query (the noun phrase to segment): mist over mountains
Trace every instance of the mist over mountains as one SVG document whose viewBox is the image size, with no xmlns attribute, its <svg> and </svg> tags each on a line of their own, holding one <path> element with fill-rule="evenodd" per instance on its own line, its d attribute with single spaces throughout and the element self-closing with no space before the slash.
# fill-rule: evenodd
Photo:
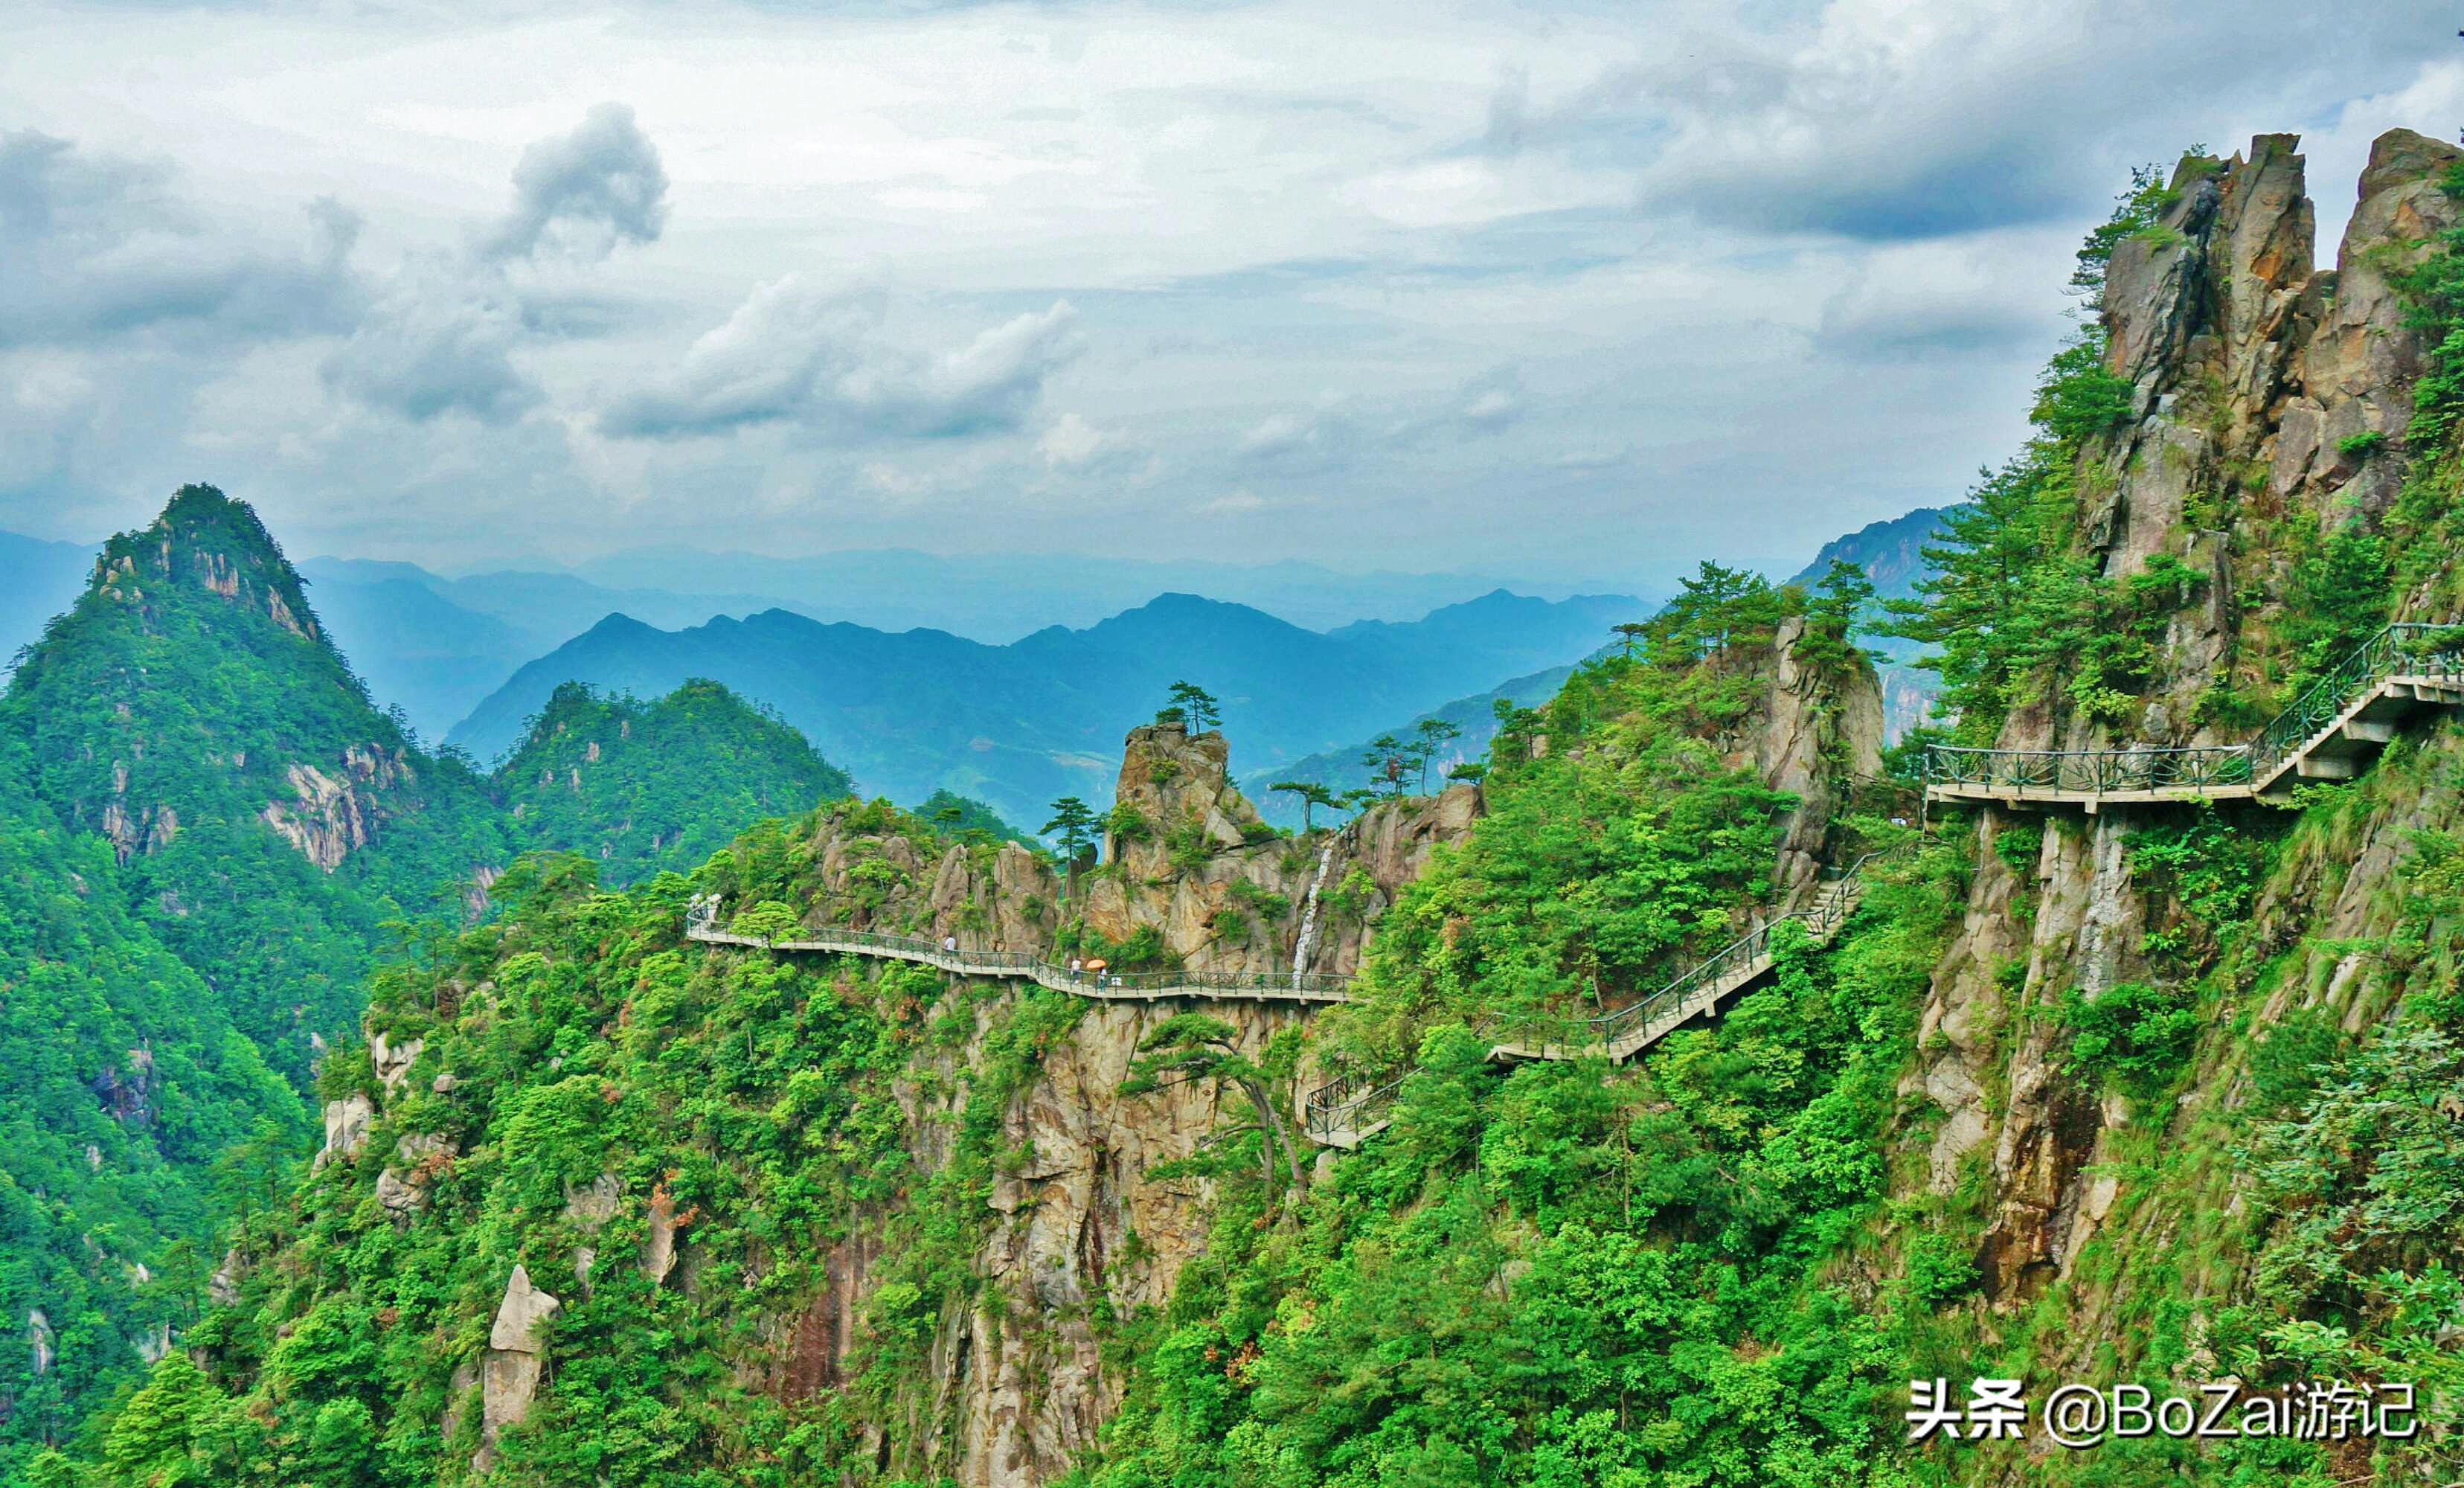
<svg viewBox="0 0 2464 1488">
<path fill-rule="evenodd" d="M 1661 595 L 1571 596 L 1558 584 L 1474 585 L 1474 576 L 1342 572 L 1304 562 L 1113 561 L 1034 555 L 946 557 L 896 549 L 785 558 L 753 554 L 638 550 L 584 561 L 569 572 L 504 570 L 448 577 L 412 563 L 324 557 L 297 564 L 326 629 L 380 706 L 397 707 L 415 734 L 494 761 L 512 749 L 559 684 L 574 680 L 650 699 L 705 675 L 775 709 L 853 774 L 859 790 L 909 801 L 950 789 L 1024 820 L 1059 794 L 1109 797 L 1109 751 L 1122 729 L 1150 715 L 1169 683 L 1186 676 L 1222 696 L 1242 775 L 1349 781 L 1366 739 L 1435 713 L 1464 727 L 1464 757 L 1477 754 L 1495 695 L 1521 694 L 1600 646 L 1609 625 L 1651 613 Z M 74 599 L 91 570 L 92 549 L 0 533 L 0 646 L 12 653 Z M 1837 557 L 1864 564 L 1885 597 L 1907 593 L 1937 514 L 1930 508 L 1831 541 L 1799 579 L 1810 582 Z M 1922 711 L 1925 680 L 1890 646 L 1894 733 Z"/>
<path fill-rule="evenodd" d="M 1387 722 L 1594 650 L 1610 625 L 1644 612 L 1639 599 L 1592 595 L 1552 602 L 1498 591 L 1410 622 L 1363 621 L 1318 633 L 1244 605 L 1172 593 L 1080 630 L 1053 625 L 1001 647 L 926 628 L 893 633 L 846 624 L 826 624 L 782 609 L 671 631 L 618 615 L 522 669 L 451 732 L 447 741 L 485 760 L 503 753 L 563 681 L 649 697 L 704 676 L 776 709 L 868 792 L 912 802 L 940 788 L 980 799 L 1031 827 L 1057 795 L 1110 799 L 1110 742 L 1155 712 L 1173 680 L 1191 679 L 1220 697 L 1241 769 L 1266 768 L 1353 741 Z"/>
</svg>

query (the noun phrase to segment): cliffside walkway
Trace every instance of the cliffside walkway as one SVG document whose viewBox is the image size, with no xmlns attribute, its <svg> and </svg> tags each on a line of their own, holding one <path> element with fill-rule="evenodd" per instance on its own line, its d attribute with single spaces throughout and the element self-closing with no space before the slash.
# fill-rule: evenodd
<svg viewBox="0 0 2464 1488">
<path fill-rule="evenodd" d="M 767 940 L 716 928 L 716 901 L 704 899 L 688 915 L 686 933 L 691 940 L 780 952 L 844 953 L 924 964 L 958 975 L 1030 980 L 1056 991 L 1105 1000 L 1154 1001 L 1181 997 L 1267 1002 L 1333 1003 L 1347 1001 L 1348 977 L 1313 973 L 1218 973 L 1184 971 L 1146 974 L 1079 971 L 1030 954 L 959 947 L 954 951 L 930 938 L 830 928 L 800 930 L 799 938 Z"/>
<path fill-rule="evenodd" d="M 2251 744 L 2194 748 L 2062 752 L 1930 746 L 1926 752 L 1925 791 L 1927 801 L 2080 807 L 2094 815 L 2102 805 L 2246 799 L 2290 790 L 2300 779 L 2350 779 L 2394 737 L 2396 729 L 2417 711 L 2464 706 L 2464 646 L 2457 645 L 2458 627 L 2408 623 L 2388 625 L 2277 716 Z"/>
<path fill-rule="evenodd" d="M 1507 1041 L 1492 1046 L 1487 1057 L 1498 1061 L 1603 1058 L 1625 1061 L 1767 974 L 1775 964 L 1772 936 L 1781 925 L 1798 923 L 1815 945 L 1828 942 L 1853 911 L 1864 892 L 1863 867 L 1897 848 L 1869 853 L 1823 885 L 1809 907 L 1760 924 L 1636 1003 L 1597 1017 L 1565 1021 L 1535 1041 Z M 1389 1126 L 1394 1100 L 1412 1070 L 1373 1084 L 1357 1079 L 1338 1079 L 1317 1088 L 1304 1102 L 1304 1127 L 1311 1140 L 1322 1146 L 1349 1149 Z"/>
</svg>

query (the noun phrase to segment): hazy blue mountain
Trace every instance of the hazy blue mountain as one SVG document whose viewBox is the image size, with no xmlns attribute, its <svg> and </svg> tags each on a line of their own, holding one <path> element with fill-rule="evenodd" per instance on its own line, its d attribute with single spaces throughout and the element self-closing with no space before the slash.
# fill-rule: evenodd
<svg viewBox="0 0 2464 1488">
<path fill-rule="evenodd" d="M 12 669 L 16 653 L 38 639 L 46 624 L 70 606 L 81 591 L 93 564 L 97 545 L 49 541 L 0 531 L 0 678 Z"/>
<path fill-rule="evenodd" d="M 437 739 L 525 664 L 581 634 L 612 614 L 625 613 L 669 628 L 692 625 L 722 614 L 741 616 L 782 605 L 782 602 L 761 596 L 684 594 L 653 589 L 608 589 L 567 574 L 508 571 L 451 580 L 404 562 L 319 558 L 297 565 L 330 630 L 381 704 L 400 704 L 422 737 Z"/>
<path fill-rule="evenodd" d="M 1933 539 L 1945 509 L 1921 508 L 1895 518 L 1877 522 L 1826 543 L 1812 562 L 1789 581 L 1810 588 L 1818 583 L 1833 562 L 1840 559 L 1859 565 L 1883 600 L 1914 598 L 1914 585 L 1929 572 L 1920 550 Z"/>
<path fill-rule="evenodd" d="M 1510 680 L 1484 692 L 1457 699 L 1426 712 L 1364 733 L 1355 744 L 1309 755 L 1281 767 L 1251 772 L 1241 782 L 1241 787 L 1267 820 L 1277 825 L 1297 827 L 1304 818 L 1294 798 L 1274 793 L 1268 788 L 1279 780 L 1297 780 L 1324 785 L 1339 794 L 1370 785 L 1371 769 L 1361 761 L 1370 739 L 1388 733 L 1408 738 L 1426 716 L 1452 724 L 1462 733 L 1432 756 L 1427 784 L 1433 791 L 1454 766 L 1482 757 L 1497 732 L 1494 705 L 1503 698 L 1522 707 L 1535 707 L 1556 693 L 1573 667 L 1565 664 Z"/>
<path fill-rule="evenodd" d="M 1859 564 L 1882 600 L 1914 598 L 1916 584 L 1930 572 L 1920 550 L 1934 537 L 1945 509 L 1924 507 L 1898 518 L 1878 522 L 1827 543 L 1809 566 L 1790 580 L 1812 588 L 1837 559 Z M 1924 648 L 1916 642 L 1866 633 L 1861 642 L 1883 659 L 1878 664 L 1884 695 L 1886 737 L 1893 742 L 1928 717 L 1940 686 L 1935 674 L 1912 665 Z"/>
<path fill-rule="evenodd" d="M 1559 575 L 1541 578 L 1382 572 L 1346 573 L 1300 560 L 1254 564 L 1199 560 L 1146 560 L 1023 554 L 942 556 L 907 550 L 847 551 L 802 558 L 645 548 L 583 562 L 573 570 L 583 578 L 613 587 L 749 591 L 781 596 L 780 605 L 825 621 L 846 621 L 879 629 L 938 628 L 990 644 L 1004 644 L 1051 625 L 1084 627 L 1164 593 L 1195 593 L 1265 611 L 1305 628 L 1324 629 L 1360 619 L 1406 621 L 1500 588 L 1554 600 L 1611 586 Z M 648 612 L 626 611 L 657 624 Z"/>
<path fill-rule="evenodd" d="M 978 799 L 1013 821 L 1040 823 L 1046 803 L 1063 793 L 1109 800 L 1121 733 L 1152 716 L 1173 680 L 1188 678 L 1220 696 L 1240 769 L 1268 769 L 1362 738 L 1502 675 L 1525 675 L 1593 651 L 1610 624 L 1644 612 L 1633 598 L 1591 596 L 1551 602 L 1499 591 L 1408 623 L 1368 623 L 1313 632 L 1251 607 L 1173 593 L 1083 629 L 1051 626 L 1001 647 L 926 628 L 891 633 L 774 610 L 671 631 L 615 616 L 519 671 L 451 733 L 450 741 L 489 759 L 511 746 L 562 681 L 652 697 L 699 675 L 773 708 L 854 776 L 861 791 L 913 802 L 941 788 Z"/>
</svg>

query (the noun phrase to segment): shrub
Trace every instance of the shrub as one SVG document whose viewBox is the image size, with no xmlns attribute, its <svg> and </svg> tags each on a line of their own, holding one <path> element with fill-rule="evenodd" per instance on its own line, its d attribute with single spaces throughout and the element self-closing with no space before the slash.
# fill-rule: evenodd
<svg viewBox="0 0 2464 1488">
<path fill-rule="evenodd" d="M 2369 430 L 2338 440 L 2337 449 L 2341 455 L 2358 462 L 2365 462 L 2385 449 L 2388 439 L 2383 431 Z"/>
<path fill-rule="evenodd" d="M 2091 1000 L 2077 990 L 2063 996 L 2057 1014 L 2072 1035 L 2067 1062 L 2074 1071 L 2097 1077 L 2135 1098 L 2144 1099 L 2159 1091 L 2177 1073 L 2188 1057 L 2198 1028 L 2192 995 L 2187 987 L 2164 988 L 2145 983 L 2118 983 Z"/>
</svg>

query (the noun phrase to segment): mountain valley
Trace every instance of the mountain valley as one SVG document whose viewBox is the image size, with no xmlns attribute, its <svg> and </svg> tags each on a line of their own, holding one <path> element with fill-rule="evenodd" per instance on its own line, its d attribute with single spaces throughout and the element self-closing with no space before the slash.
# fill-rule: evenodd
<svg viewBox="0 0 2464 1488">
<path fill-rule="evenodd" d="M 2307 162 L 2289 134 L 2137 175 L 2075 260 L 2085 316 L 2038 380 L 2023 442 L 1962 499 L 1838 537 L 1792 583 L 1706 562 L 1661 602 L 1504 592 L 1315 631 L 1251 605 L 1180 593 L 998 644 L 821 620 L 709 587 L 661 617 L 605 614 L 517 666 L 431 748 L 386 694 L 450 712 L 482 673 L 655 571 L 637 556 L 533 589 L 288 559 L 247 503 L 190 485 L 148 526 L 111 537 L 0 698 L 0 1482 L 31 1488 L 2138 1488 L 2173 1483 L 2440 1486 L 2464 1464 L 2464 150 L 2401 128 L 2376 139 L 2332 268 L 2320 266 Z M 2078 1450 L 1988 1429 L 1919 1430 L 1919 1400 L 2004 1379 L 2040 1411 L 2058 1386 L 2297 1402 L 2332 1384 L 2407 1405 L 2413 1433 L 2121 1433 Z M 1284 781 L 1375 795 L 1305 817 Z M 391 657 L 382 689 L 353 667 L 338 630 Z"/>
</svg>

